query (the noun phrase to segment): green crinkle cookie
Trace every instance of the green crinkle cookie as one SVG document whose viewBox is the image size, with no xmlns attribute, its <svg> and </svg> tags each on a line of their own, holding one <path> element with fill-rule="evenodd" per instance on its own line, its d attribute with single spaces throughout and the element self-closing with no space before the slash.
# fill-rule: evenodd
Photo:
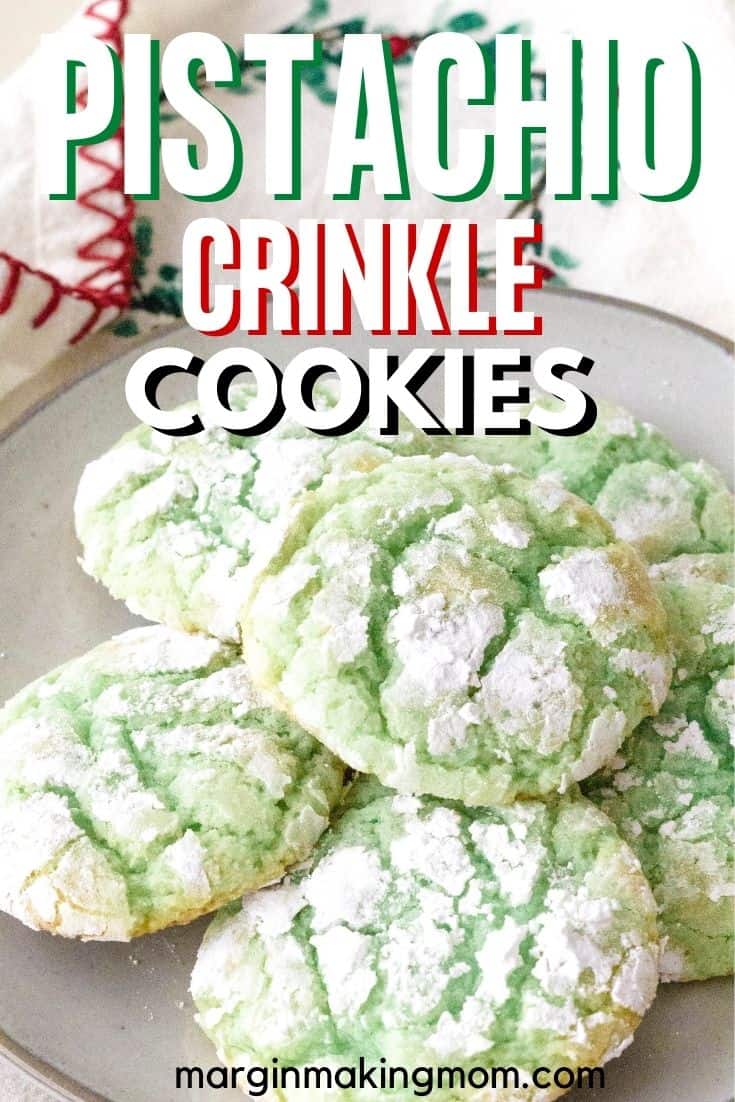
<svg viewBox="0 0 735 1102">
<path fill-rule="evenodd" d="M 611 475 L 594 501 L 595 507 L 610 521 L 619 537 L 635 545 L 648 562 L 657 562 L 682 553 L 725 551 L 733 547 L 733 498 L 719 473 L 703 461 L 682 464 L 676 468 L 667 468 L 648 459 L 622 466 Z"/>
<path fill-rule="evenodd" d="M 434 438 L 434 451 L 444 450 L 451 453 L 470 457 L 474 456 L 491 465 L 511 465 L 521 472 L 532 477 L 537 476 L 548 461 L 549 436 L 535 429 L 526 436 L 503 435 L 473 436 L 458 436 Z"/>
<path fill-rule="evenodd" d="M 732 973 L 735 923 L 733 869 L 733 741 L 735 737 L 735 670 L 726 666 L 734 660 L 734 647 L 732 559 L 729 555 L 684 556 L 653 568 L 651 572 L 669 616 L 676 657 L 675 685 L 658 717 L 646 721 L 630 736 L 609 769 L 585 783 L 586 794 L 611 816 L 640 859 L 657 901 L 665 949 L 662 959 L 662 977 L 667 980 L 692 980 Z"/>
<path fill-rule="evenodd" d="M 130 631 L 107 642 L 31 684 L 0 710 L 0 907 L 33 928 L 85 939 L 123 940 L 208 913 L 247 890 L 268 883 L 308 855 L 342 793 L 343 766 L 317 742 L 285 717 L 270 712 L 255 692 L 235 648 L 212 639 L 153 627 Z"/>
<path fill-rule="evenodd" d="M 200 950 L 191 985 L 200 1024 L 229 1066 L 271 1066 L 271 1059 L 300 1068 L 369 1064 L 413 1068 L 517 1067 L 523 1080 L 533 1068 L 599 1066 L 624 1049 L 653 998 L 659 977 L 655 905 L 638 863 L 607 818 L 579 795 L 545 803 L 525 801 L 503 808 L 466 809 L 460 805 L 387 793 L 371 782 L 367 792 L 352 801 L 318 846 L 310 868 L 225 910 L 212 924 Z M 275 1098 L 336 1098 L 351 1102 L 412 1098 L 408 1089 L 278 1090 Z M 563 1090 L 499 1089 L 496 1102 L 539 1102 L 557 1097 Z M 445 1084 L 431 1093 L 440 1100 L 487 1098 L 489 1093 Z"/>
<path fill-rule="evenodd" d="M 543 469 L 548 472 L 555 472 L 569 489 L 591 502 L 595 500 L 611 475 L 621 468 L 644 459 L 666 468 L 675 468 L 684 461 L 681 455 L 654 425 L 640 420 L 624 408 L 606 401 L 597 401 L 598 416 L 594 426 L 586 433 L 573 437 L 547 436 L 547 458 Z"/>
<path fill-rule="evenodd" d="M 717 672 L 735 661 L 735 557 L 727 553 L 714 554 L 682 555 L 651 567 L 649 573 L 667 615 L 671 645 L 675 661 L 675 683 L 699 674 Z"/>
<path fill-rule="evenodd" d="M 609 761 L 630 729 L 663 704 L 671 677 L 665 618 L 642 563 L 632 548 L 616 542 L 609 527 L 590 507 L 554 483 L 531 480 L 513 470 L 489 467 L 475 459 L 447 456 L 398 458 L 367 474 L 346 476 L 305 495 L 293 513 L 279 553 L 270 554 L 244 612 L 242 641 L 256 684 L 350 765 L 403 792 L 425 792 L 474 804 L 507 803 L 515 797 L 559 792 Z"/>
<path fill-rule="evenodd" d="M 353 469 L 369 469 L 396 454 L 427 450 L 429 439 L 419 432 L 402 432 L 399 437 L 382 439 L 366 430 L 342 438 L 320 437 L 286 419 L 263 436 L 241 437 L 213 427 L 195 436 L 172 438 L 142 425 L 123 437 L 116 447 L 88 465 L 82 476 L 75 503 L 76 530 L 84 550 L 81 565 L 135 613 L 178 629 L 206 632 L 232 642 L 238 638 L 238 615 L 249 580 L 248 564 L 255 550 L 268 540 L 271 523 L 301 490 L 318 486 L 328 474 Z M 253 388 L 241 384 L 230 389 L 230 407 L 240 411 L 252 397 Z M 329 401 L 329 391 L 323 387 L 319 391 L 322 400 Z"/>
<path fill-rule="evenodd" d="M 627 409 L 599 400 L 596 425 L 582 435 L 571 437 L 551 436 L 535 428 L 527 437 L 445 438 L 447 450 L 476 455 L 490 463 L 510 462 L 525 474 L 550 476 L 594 506 L 612 524 L 618 537 L 633 544 L 649 562 L 659 561 L 681 553 L 717 552 L 733 549 L 733 499 L 721 474 L 705 462 L 689 462 L 653 425 L 636 419 Z"/>
</svg>

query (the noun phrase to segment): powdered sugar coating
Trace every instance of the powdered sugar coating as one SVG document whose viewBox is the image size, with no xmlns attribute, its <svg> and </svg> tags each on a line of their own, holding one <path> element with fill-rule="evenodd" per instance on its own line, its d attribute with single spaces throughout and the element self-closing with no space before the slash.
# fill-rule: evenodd
<svg viewBox="0 0 735 1102">
<path fill-rule="evenodd" d="M 546 509 L 546 487 L 509 469 L 491 468 L 475 460 L 448 456 L 397 458 L 371 472 L 331 481 L 302 499 L 285 534 L 282 550 L 267 562 L 244 613 L 243 642 L 247 663 L 262 690 L 352 766 L 403 792 L 427 792 L 475 804 L 508 802 L 517 796 L 560 792 L 610 759 L 629 730 L 660 707 L 670 680 L 670 663 L 665 621 L 641 561 L 631 549 L 615 541 L 607 525 L 583 501 L 565 492 L 553 511 Z M 515 542 L 496 537 L 500 517 L 528 536 Z M 616 660 L 622 649 L 636 657 L 626 664 Z"/>
<path fill-rule="evenodd" d="M 0 907 L 35 928 L 84 939 L 122 940 L 207 913 L 248 889 L 268 882 L 309 853 L 341 793 L 343 767 L 312 738 L 288 720 L 271 712 L 257 695 L 235 649 L 216 640 L 154 627 L 127 631 L 19 692 L 0 713 Z"/>
<path fill-rule="evenodd" d="M 684 671 L 687 677 L 715 671 L 731 664 L 735 647 L 735 558 L 731 553 L 681 555 L 651 568 L 650 575 L 665 606 L 678 674 Z"/>
<path fill-rule="evenodd" d="M 549 436 L 534 427 L 528 437 L 447 438 L 447 450 L 478 455 L 490 463 L 508 461 L 525 474 L 550 477 L 591 504 L 611 522 L 618 538 L 632 543 L 647 560 L 655 563 L 683 553 L 721 552 L 733 549 L 733 499 L 720 473 L 704 462 L 690 462 L 651 424 L 638 420 L 625 408 L 598 399 L 598 417 L 593 427 L 580 436 L 568 437 Z M 553 400 L 545 399 L 542 405 L 553 405 Z"/>
<path fill-rule="evenodd" d="M 388 459 L 395 452 L 409 454 L 432 447 L 429 438 L 418 432 L 403 432 L 396 438 L 381 438 L 366 429 L 346 437 L 318 437 L 285 418 L 273 431 L 254 437 L 235 436 L 219 428 L 209 428 L 194 436 L 171 438 L 142 425 L 125 436 L 112 450 L 86 466 L 75 500 L 76 529 L 84 550 L 80 564 L 135 613 L 178 629 L 205 632 L 232 642 L 238 640 L 238 614 L 250 581 L 249 564 L 254 554 L 268 545 L 272 524 L 301 490 L 319 485 L 326 476 L 356 469 L 368 469 Z M 230 404 L 235 411 L 245 408 L 253 390 L 248 384 L 239 384 L 230 389 Z M 319 401 L 330 401 L 330 393 L 324 385 L 319 390 Z"/>
<path fill-rule="evenodd" d="M 265 1064 L 276 1054 L 282 1063 L 328 1065 L 385 1059 L 404 1066 L 572 1066 L 597 1064 L 625 1046 L 657 990 L 658 952 L 654 902 L 639 867 L 606 818 L 578 796 L 544 804 L 529 800 L 506 808 L 467 810 L 460 805 L 396 796 L 360 779 L 345 809 L 318 847 L 311 867 L 229 909 L 216 919 L 205 937 L 191 981 L 200 1024 L 216 1045 L 223 1062 L 234 1065 Z M 322 879 L 322 867 L 339 863 L 343 853 L 352 870 L 349 880 Z M 507 872 L 527 865 L 534 870 L 530 885 L 508 889 Z M 335 1099 L 389 1098 L 381 1090 L 334 1091 Z M 347 897 L 356 893 L 376 899 L 371 913 L 353 911 Z M 298 963 L 298 972 L 282 995 L 284 957 Z M 469 1087 L 465 1093 L 443 1089 L 439 1099 L 480 1097 Z M 511 1089 L 496 1096 L 503 1102 L 530 1098 Z M 410 1095 L 398 1089 L 389 1096 L 401 1100 Z M 441 870 L 432 860 L 443 853 Z M 549 1099 L 559 1092 L 534 1096 Z"/>
<path fill-rule="evenodd" d="M 626 465 L 613 473 L 595 499 L 594 505 L 612 524 L 619 537 L 635 545 L 650 562 L 657 562 L 681 553 L 726 550 L 733 545 L 733 501 L 721 476 L 705 463 L 684 463 L 674 470 L 648 460 Z"/>
<path fill-rule="evenodd" d="M 585 792 L 612 818 L 638 856 L 651 883 L 659 907 L 661 931 L 666 936 L 661 975 L 666 980 L 701 979 L 733 971 L 733 898 L 735 891 L 733 801 L 733 741 L 735 737 L 735 701 L 733 671 L 726 666 L 735 659 L 735 648 L 709 629 L 733 607 L 733 557 L 724 554 L 683 555 L 650 570 L 668 615 L 677 664 L 673 687 L 658 717 L 645 721 L 624 744 L 609 769 L 585 782 Z"/>
</svg>

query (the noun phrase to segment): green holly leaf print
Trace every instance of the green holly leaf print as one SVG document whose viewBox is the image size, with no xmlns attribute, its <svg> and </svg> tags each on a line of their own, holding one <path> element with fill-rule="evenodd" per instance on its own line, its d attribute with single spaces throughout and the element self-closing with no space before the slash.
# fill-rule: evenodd
<svg viewBox="0 0 735 1102">
<path fill-rule="evenodd" d="M 172 283 L 178 278 L 180 269 L 175 266 L 170 264 L 164 264 L 159 267 L 159 278 L 165 283 Z"/>
<path fill-rule="evenodd" d="M 447 25 L 447 29 L 456 32 L 468 32 L 478 30 L 486 26 L 487 22 L 486 18 L 480 12 L 474 11 L 469 11 L 460 13 L 450 19 Z"/>
<path fill-rule="evenodd" d="M 136 253 L 131 265 L 133 278 L 139 283 L 147 273 L 147 267 L 145 261 L 151 256 L 153 231 L 150 219 L 146 217 L 140 217 L 135 220 L 133 231 L 133 240 L 135 245 Z"/>
<path fill-rule="evenodd" d="M 134 240 L 138 257 L 144 259 L 150 258 L 152 250 L 153 227 L 150 218 L 142 216 L 136 219 L 134 227 Z"/>
<path fill-rule="evenodd" d="M 338 29 L 342 35 L 361 33 L 365 30 L 365 18 L 355 18 L 343 22 L 338 25 Z"/>
<path fill-rule="evenodd" d="M 329 0 L 312 0 L 306 14 L 305 18 L 310 21 L 320 19 L 328 15 L 330 10 L 330 5 Z"/>
<path fill-rule="evenodd" d="M 125 338 L 133 337 L 139 334 L 139 328 L 136 321 L 130 317 L 124 317 L 112 326 L 112 332 L 114 336 Z"/>
<path fill-rule="evenodd" d="M 572 269 L 579 266 L 580 261 L 558 246 L 551 246 L 549 250 L 549 258 L 555 266 L 564 269 Z"/>
</svg>

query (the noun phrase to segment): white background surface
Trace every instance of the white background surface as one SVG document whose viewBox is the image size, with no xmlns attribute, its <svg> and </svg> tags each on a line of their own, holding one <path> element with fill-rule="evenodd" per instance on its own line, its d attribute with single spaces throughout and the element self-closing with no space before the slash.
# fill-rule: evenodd
<svg viewBox="0 0 735 1102">
<path fill-rule="evenodd" d="M 59 29 L 64 23 L 78 8 L 77 0 L 22 0 L 22 5 L 16 9 L 11 25 L 6 24 L 0 39 L 0 78 L 7 75 L 30 54 L 37 43 L 39 34 Z"/>
</svg>

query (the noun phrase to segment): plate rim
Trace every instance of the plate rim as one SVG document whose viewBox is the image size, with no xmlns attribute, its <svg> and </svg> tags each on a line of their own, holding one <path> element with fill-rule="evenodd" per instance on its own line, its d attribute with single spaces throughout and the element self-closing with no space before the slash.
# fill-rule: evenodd
<svg viewBox="0 0 735 1102">
<path fill-rule="evenodd" d="M 0 1058 L 25 1075 L 32 1081 L 46 1089 L 52 1097 L 60 1102 L 113 1102 L 113 1100 L 93 1091 L 77 1080 L 67 1075 L 58 1068 L 38 1057 L 11 1039 L 4 1031 L 0 1028 Z"/>
<path fill-rule="evenodd" d="M 0 1057 L 48 1091 L 59 1102 L 113 1102 L 115 1101 L 94 1091 L 12 1040 L 0 1026 Z M 614 296 L 567 287 L 545 286 L 543 292 L 557 297 L 599 304 L 646 316 L 704 339 L 731 356 L 735 355 L 735 342 L 715 331 L 661 309 Z M 187 327 L 183 318 L 169 324 L 156 327 L 137 342 L 132 342 L 113 356 L 105 357 L 101 362 L 92 364 L 56 386 L 26 408 L 0 431 L 0 444 L 4 443 L 37 414 L 81 382 L 115 363 L 125 352 L 144 347 Z M 487 285 L 491 286 L 496 282 L 492 279 Z M 725 1102 L 735 1102 L 734 1097 Z"/>
</svg>

